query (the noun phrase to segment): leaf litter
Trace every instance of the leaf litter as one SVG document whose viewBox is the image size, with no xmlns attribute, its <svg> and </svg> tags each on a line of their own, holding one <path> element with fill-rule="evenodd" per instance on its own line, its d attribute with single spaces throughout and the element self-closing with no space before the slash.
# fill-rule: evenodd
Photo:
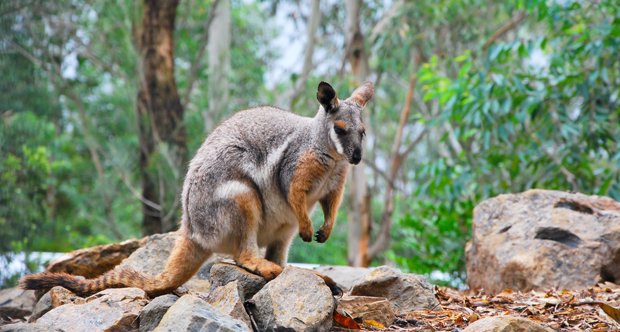
<svg viewBox="0 0 620 332">
<path fill-rule="evenodd" d="M 484 292 L 462 291 L 444 287 L 435 287 L 435 294 L 441 305 L 433 310 L 418 310 L 397 316 L 392 325 L 384 328 L 376 325 L 361 322 L 353 329 L 351 324 L 347 327 L 335 323 L 332 331 L 461 331 L 475 321 L 483 318 L 509 316 L 526 318 L 558 331 L 588 331 L 593 332 L 620 331 L 620 286 L 612 283 L 606 282 L 593 287 L 577 290 L 558 290 L 521 292 L 507 289 L 497 294 L 489 294 Z"/>
</svg>

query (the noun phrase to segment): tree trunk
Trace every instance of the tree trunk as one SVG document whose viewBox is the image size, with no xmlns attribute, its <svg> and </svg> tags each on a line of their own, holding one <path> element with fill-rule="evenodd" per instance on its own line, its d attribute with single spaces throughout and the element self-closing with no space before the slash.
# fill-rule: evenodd
<svg viewBox="0 0 620 332">
<path fill-rule="evenodd" d="M 348 235 L 348 264 L 354 266 L 368 266 L 370 262 L 368 255 L 368 250 L 370 238 L 371 214 L 370 203 L 370 199 L 365 171 L 365 164 L 363 161 L 358 165 L 353 168 L 351 174 L 351 183 L 349 188 Z M 351 68 L 351 72 L 358 84 L 367 79 L 369 73 L 368 56 L 364 44 L 364 37 L 361 31 L 360 24 L 360 18 L 361 0 L 346 0 L 347 26 L 347 39 L 346 56 Z M 364 112 L 364 117 L 367 133 L 371 132 L 370 127 L 368 112 Z"/>
<path fill-rule="evenodd" d="M 216 114 L 226 114 L 228 103 L 229 105 L 229 76 L 231 64 L 230 59 L 231 35 L 231 5 L 230 0 L 221 0 L 214 6 L 214 12 L 213 21 L 209 28 L 208 47 L 208 96 L 209 100 L 208 111 L 203 114 L 205 125 L 205 131 L 209 132 L 212 128 L 214 124 L 212 116 Z"/>
<path fill-rule="evenodd" d="M 139 58 L 140 85 L 137 98 L 137 113 L 140 143 L 140 171 L 142 180 L 143 212 L 142 230 L 145 235 L 167 231 L 174 227 L 177 215 L 178 205 L 177 193 L 187 158 L 186 133 L 183 124 L 183 109 L 181 105 L 174 76 L 173 50 L 174 46 L 173 37 L 178 0 L 144 0 L 142 23 L 135 31 L 135 37 Z"/>
</svg>

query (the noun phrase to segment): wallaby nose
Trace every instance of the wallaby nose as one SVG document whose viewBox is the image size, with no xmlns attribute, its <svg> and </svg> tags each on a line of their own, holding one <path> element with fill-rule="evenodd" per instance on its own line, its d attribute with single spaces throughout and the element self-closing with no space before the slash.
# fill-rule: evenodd
<svg viewBox="0 0 620 332">
<path fill-rule="evenodd" d="M 361 149 L 355 149 L 352 156 L 352 163 L 356 165 L 360 163 L 362 156 L 362 154 Z"/>
</svg>

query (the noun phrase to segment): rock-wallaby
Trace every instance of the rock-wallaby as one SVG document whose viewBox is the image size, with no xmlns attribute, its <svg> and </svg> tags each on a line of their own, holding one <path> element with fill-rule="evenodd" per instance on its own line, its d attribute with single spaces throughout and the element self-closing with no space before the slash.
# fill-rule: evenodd
<svg viewBox="0 0 620 332">
<path fill-rule="evenodd" d="M 67 274 L 45 272 L 24 277 L 20 282 L 22 287 L 28 289 L 47 289 L 59 285 L 81 294 L 90 294 L 110 287 L 139 287 L 152 296 L 171 292 L 190 279 L 213 252 L 231 254 L 238 265 L 269 280 L 279 275 L 287 261 L 289 247 L 296 231 L 305 242 L 312 241 L 313 232 L 309 212 L 318 201 L 324 212 L 324 224 L 314 235 L 317 242 L 325 242 L 330 235 L 342 197 L 349 164 L 358 164 L 362 157 L 362 143 L 365 134 L 361 111 L 374 94 L 372 82 L 363 83 L 347 100 L 339 100 L 333 88 L 328 83 L 322 82 L 318 85 L 317 98 L 321 106 L 314 118 L 303 117 L 274 107 L 259 107 L 241 111 L 222 123 L 208 136 L 189 165 L 182 192 L 182 219 L 179 237 L 161 275 L 151 277 L 130 269 L 115 269 L 95 279 L 85 279 Z M 266 247 L 265 257 L 260 256 L 259 247 Z"/>
</svg>

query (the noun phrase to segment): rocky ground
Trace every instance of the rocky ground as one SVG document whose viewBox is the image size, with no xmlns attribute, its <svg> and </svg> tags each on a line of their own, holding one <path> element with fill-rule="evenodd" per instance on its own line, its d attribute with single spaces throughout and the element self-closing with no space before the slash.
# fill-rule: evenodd
<svg viewBox="0 0 620 332">
<path fill-rule="evenodd" d="M 346 293 L 336 297 L 313 271 L 293 266 L 287 267 L 281 275 L 269 283 L 221 257 L 215 257 L 204 265 L 194 277 L 172 294 L 151 298 L 138 288 L 109 289 L 87 297 L 80 297 L 61 287 L 55 287 L 43 295 L 15 288 L 0 291 L 0 331 L 262 331 L 280 330 L 303 331 L 484 331 L 620 331 L 620 245 L 620 203 L 601 197 L 541 190 L 533 190 L 520 194 L 499 196 L 481 203 L 474 211 L 472 240 L 467 249 L 468 284 L 474 289 L 486 289 L 491 291 L 463 291 L 433 286 L 422 277 L 385 266 L 370 269 L 345 267 L 319 267 L 315 271 L 333 278 Z M 50 264 L 46 270 L 93 277 L 115 268 L 129 268 L 151 275 L 157 275 L 162 269 L 176 238 L 175 232 L 116 244 L 78 250 Z"/>
</svg>

